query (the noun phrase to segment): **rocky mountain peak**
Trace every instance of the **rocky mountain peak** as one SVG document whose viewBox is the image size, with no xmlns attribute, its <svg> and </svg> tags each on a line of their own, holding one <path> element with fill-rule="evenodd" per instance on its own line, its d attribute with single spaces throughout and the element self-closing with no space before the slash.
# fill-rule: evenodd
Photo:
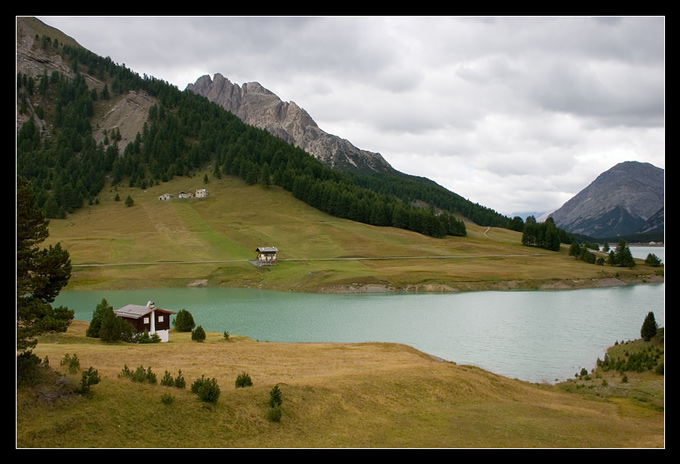
<svg viewBox="0 0 680 464">
<path fill-rule="evenodd" d="M 380 154 L 359 149 L 346 140 L 321 130 L 309 114 L 294 102 L 284 102 L 276 95 L 257 82 L 245 83 L 241 86 L 234 84 L 221 74 L 217 73 L 213 78 L 207 75 L 202 76 L 193 84 L 189 84 L 186 90 L 205 97 L 236 115 L 246 123 L 265 130 L 303 149 L 323 162 L 335 168 L 358 172 L 394 172 L 393 168 Z"/>
<path fill-rule="evenodd" d="M 601 174 L 589 185 L 551 215 L 557 225 L 568 232 L 585 235 L 596 238 L 612 237 L 640 233 L 644 228 L 647 221 L 663 212 L 664 204 L 664 170 L 648 163 L 628 161 L 618 164 Z"/>
</svg>

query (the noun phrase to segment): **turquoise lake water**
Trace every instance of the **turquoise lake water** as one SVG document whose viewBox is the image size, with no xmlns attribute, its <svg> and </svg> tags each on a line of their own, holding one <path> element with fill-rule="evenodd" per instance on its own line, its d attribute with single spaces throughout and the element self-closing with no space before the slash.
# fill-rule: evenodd
<svg viewBox="0 0 680 464">
<path fill-rule="evenodd" d="M 90 322 L 95 307 L 104 298 L 116 309 L 130 303 L 143 305 L 152 300 L 158 307 L 175 311 L 186 309 L 205 330 L 244 335 L 256 340 L 284 342 L 394 342 L 406 344 L 432 355 L 461 364 L 472 364 L 501 375 L 533 382 L 552 382 L 572 377 L 584 367 L 589 370 L 594 367 L 598 357 L 603 359 L 606 348 L 617 342 L 639 338 L 641 326 L 648 312 L 653 310 L 658 325 L 664 326 L 665 298 L 665 283 L 610 288 L 555 291 L 488 291 L 439 294 L 422 293 L 348 294 L 341 295 L 307 294 L 248 289 L 210 288 L 176 288 L 106 291 L 63 291 L 55 303 L 74 310 L 76 319 Z"/>
</svg>

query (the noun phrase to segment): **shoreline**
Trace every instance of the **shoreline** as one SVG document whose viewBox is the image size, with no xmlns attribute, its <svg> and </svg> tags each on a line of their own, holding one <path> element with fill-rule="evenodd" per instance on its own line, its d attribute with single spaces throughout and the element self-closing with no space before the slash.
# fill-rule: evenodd
<svg viewBox="0 0 680 464">
<path fill-rule="evenodd" d="M 539 290 L 572 290 L 594 288 L 618 287 L 650 283 L 661 283 L 665 281 L 664 276 L 652 275 L 638 275 L 640 276 L 608 277 L 588 279 L 566 279 L 532 280 L 485 281 L 477 281 L 442 283 L 414 284 L 401 288 L 396 288 L 387 284 L 345 284 L 322 287 L 313 293 L 341 294 L 364 293 L 414 293 L 418 292 L 447 293 L 486 291 Z"/>
<path fill-rule="evenodd" d="M 210 285 L 209 279 L 194 279 L 184 282 L 180 285 L 163 285 L 169 288 L 187 288 L 218 287 L 269 290 L 275 291 L 326 294 L 396 293 L 452 293 L 489 291 L 572 290 L 598 288 L 619 287 L 651 283 L 665 283 L 665 275 L 643 274 L 638 275 L 610 276 L 595 278 L 571 279 L 496 280 L 492 281 L 458 281 L 409 284 L 397 287 L 388 283 L 347 283 L 283 289 L 260 284 L 254 285 Z M 158 288 L 158 286 L 131 285 L 130 281 L 125 282 L 124 286 L 114 281 L 108 281 L 93 286 L 85 285 L 70 285 L 64 290 L 114 290 L 152 288 Z"/>
</svg>

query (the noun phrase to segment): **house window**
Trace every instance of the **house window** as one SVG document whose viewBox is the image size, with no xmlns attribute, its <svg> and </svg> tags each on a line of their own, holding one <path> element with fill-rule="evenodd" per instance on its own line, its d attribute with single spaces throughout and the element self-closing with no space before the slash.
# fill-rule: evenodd
<svg viewBox="0 0 680 464">
<path fill-rule="evenodd" d="M 164 320 L 164 316 L 160 315 L 162 316 L 158 316 L 158 322 L 163 322 Z"/>
<path fill-rule="evenodd" d="M 148 324 L 149 322 L 149 317 L 144 317 L 144 324 Z"/>
</svg>

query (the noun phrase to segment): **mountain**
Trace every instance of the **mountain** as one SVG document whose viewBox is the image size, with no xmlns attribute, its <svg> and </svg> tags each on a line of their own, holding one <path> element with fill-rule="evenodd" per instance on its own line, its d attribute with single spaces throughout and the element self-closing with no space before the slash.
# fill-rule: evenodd
<svg viewBox="0 0 680 464">
<path fill-rule="evenodd" d="M 472 202 L 426 178 L 411 175 L 395 170 L 380 154 L 357 148 L 347 140 L 321 130 L 311 116 L 294 102 L 286 102 L 257 82 L 246 83 L 241 86 L 232 83 L 217 72 L 212 79 L 206 75 L 199 78 L 195 84 L 189 84 L 185 91 L 202 96 L 240 118 L 245 123 L 264 130 L 302 149 L 333 169 L 348 173 L 355 184 L 378 193 L 395 197 L 404 203 L 427 209 L 435 209 L 438 214 L 445 211 L 461 216 L 479 225 L 502 227 L 517 230 L 517 225 L 503 215 L 491 209 Z"/>
<path fill-rule="evenodd" d="M 551 215 L 557 226 L 570 233 L 588 236 L 594 238 L 612 238 L 652 232 L 663 232 L 664 218 L 664 170 L 648 163 L 628 161 L 616 165 L 600 175 L 589 185 Z"/>
<path fill-rule="evenodd" d="M 358 149 L 347 140 L 322 131 L 309 114 L 294 102 L 284 102 L 276 95 L 256 82 L 246 83 L 241 86 L 232 83 L 218 72 L 212 79 L 207 75 L 202 76 L 193 84 L 189 84 L 186 90 L 205 97 L 236 115 L 246 123 L 265 130 L 278 137 L 301 148 L 326 164 L 337 169 L 361 173 L 382 172 L 390 172 L 394 169 L 380 154 Z"/>
<path fill-rule="evenodd" d="M 333 216 L 373 225 L 397 227 L 433 236 L 466 235 L 463 217 L 474 220 L 492 220 L 504 225 L 508 219 L 486 208 L 472 203 L 430 181 L 407 176 L 394 170 L 365 174 L 331 167 L 301 148 L 245 121 L 205 97 L 189 91 L 181 91 L 166 82 L 147 75 L 142 76 L 130 69 L 57 37 L 66 37 L 33 18 L 17 18 L 17 174 L 30 180 L 34 187 L 37 206 L 44 209 L 48 218 L 63 218 L 88 204 L 96 204 L 106 183 L 116 188 L 125 184 L 143 190 L 178 177 L 190 176 L 210 165 L 213 178 L 230 175 L 242 178 L 250 185 L 278 186 L 292 193 L 295 198 Z M 264 95 L 269 93 L 261 89 L 257 93 Z"/>
</svg>

